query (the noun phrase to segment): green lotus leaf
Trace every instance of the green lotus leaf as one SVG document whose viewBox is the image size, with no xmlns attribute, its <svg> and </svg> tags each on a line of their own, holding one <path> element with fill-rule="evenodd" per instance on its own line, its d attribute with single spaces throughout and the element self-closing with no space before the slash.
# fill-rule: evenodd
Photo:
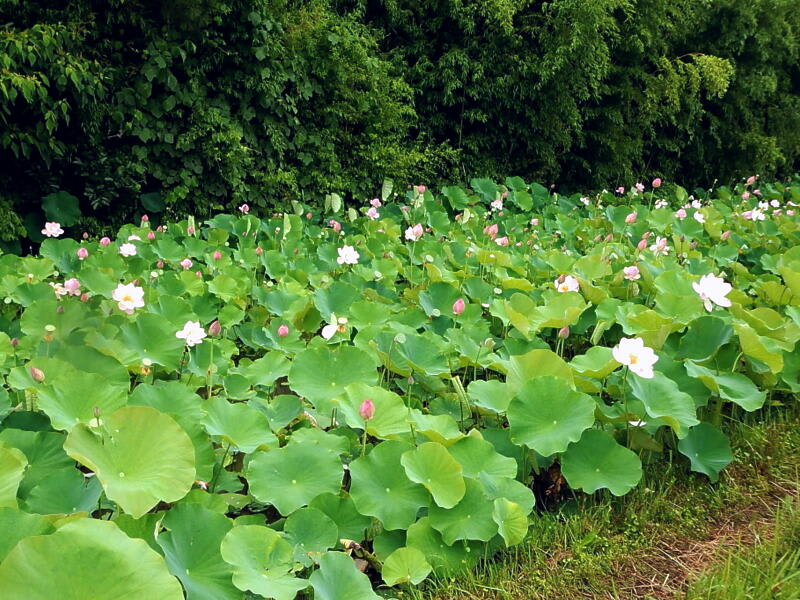
<svg viewBox="0 0 800 600">
<path fill-rule="evenodd" d="M 452 457 L 444 446 L 435 442 L 428 442 L 419 446 L 414 450 L 409 450 L 402 455 L 401 462 L 407 476 L 411 481 L 421 484 L 430 491 L 436 504 L 443 508 L 452 508 L 464 497 L 465 489 L 462 466 Z"/>
<path fill-rule="evenodd" d="M 349 495 L 323 494 L 314 499 L 309 506 L 323 512 L 336 524 L 338 531 L 338 539 L 349 539 L 359 542 L 365 540 L 365 532 L 371 523 L 371 519 L 360 513 Z"/>
<path fill-rule="evenodd" d="M 690 459 L 692 470 L 706 474 L 713 482 L 717 482 L 719 472 L 732 462 L 733 458 L 728 438 L 713 426 L 707 423 L 701 423 L 691 429 L 686 437 L 678 442 L 678 450 Z"/>
<path fill-rule="evenodd" d="M 175 371 L 179 368 L 185 342 L 175 336 L 176 328 L 161 315 L 150 313 L 142 313 L 136 317 L 135 321 L 125 323 L 120 329 L 119 340 L 127 352 L 126 360 L 118 357 L 122 363 L 131 366 L 140 366 L 145 359 Z"/>
<path fill-rule="evenodd" d="M 613 357 L 611 348 L 600 346 L 593 346 L 584 354 L 576 356 L 570 361 L 569 365 L 579 374 L 585 377 L 596 379 L 602 379 L 618 368 L 619 364 Z"/>
<path fill-rule="evenodd" d="M 4 445 L 19 449 L 24 454 L 28 464 L 18 492 L 19 497 L 24 500 L 32 488 L 45 481 L 51 476 L 62 471 L 73 471 L 79 474 L 75 468 L 75 462 L 63 451 L 63 443 L 65 438 L 64 434 L 45 431 L 33 431 L 9 428 L 0 431 L 0 445 Z"/>
<path fill-rule="evenodd" d="M 123 407 L 104 418 L 100 427 L 92 429 L 83 424 L 75 425 L 63 445 L 67 454 L 96 473 L 108 498 L 118 503 L 124 511 L 138 518 L 155 506 L 159 501 L 174 502 L 186 495 L 196 478 L 194 449 L 188 435 L 172 418 L 150 407 Z"/>
<path fill-rule="evenodd" d="M 245 376 L 250 380 L 252 384 L 270 387 L 274 386 L 279 379 L 288 375 L 291 364 L 287 357 L 282 352 L 268 352 L 265 355 L 249 364 L 243 371 Z"/>
<path fill-rule="evenodd" d="M 299 579 L 289 574 L 293 559 L 293 551 L 291 545 L 281 537 L 279 533 L 265 526 L 251 525 L 242 525 L 231 528 L 223 539 L 220 548 L 220 553 L 224 561 L 233 567 L 233 583 L 238 589 L 276 600 L 293 600 L 299 591 L 309 586 L 308 580 Z"/>
<path fill-rule="evenodd" d="M 428 514 L 430 525 L 441 533 L 444 544 L 451 545 L 457 540 L 478 540 L 486 542 L 493 538 L 498 533 L 498 526 L 493 517 L 493 504 L 480 483 L 472 479 L 465 479 L 465 492 L 462 498 L 454 507 L 445 509 L 438 506 L 430 506 Z"/>
<path fill-rule="evenodd" d="M 642 401 L 648 415 L 654 418 L 661 418 L 670 426 L 679 438 L 685 436 L 688 430 L 699 422 L 696 416 L 696 408 L 693 399 L 687 394 L 681 391 L 676 383 L 664 374 L 656 371 L 651 379 L 630 375 L 627 379 L 634 397 Z"/>
<path fill-rule="evenodd" d="M 480 557 L 480 553 L 476 551 L 478 547 L 477 542 L 458 541 L 451 545 L 445 544 L 440 533 L 432 527 L 428 517 L 424 517 L 408 528 L 406 539 L 406 545 L 422 552 L 437 575 L 452 576 L 465 571 L 473 567 Z"/>
<path fill-rule="evenodd" d="M 447 361 L 445 344 L 441 343 L 441 338 L 430 332 L 407 336 L 404 342 L 394 345 L 397 351 L 414 371 L 433 376 L 450 373 L 450 366 Z"/>
<path fill-rule="evenodd" d="M 573 388 L 573 372 L 569 365 L 560 357 L 549 349 L 534 349 L 525 354 L 512 356 L 508 362 L 507 383 L 511 391 L 515 394 L 531 379 L 543 376 L 557 377 L 566 381 L 569 386 Z"/>
<path fill-rule="evenodd" d="M 426 414 L 417 409 L 410 410 L 410 419 L 416 434 L 421 434 L 430 440 L 448 446 L 465 436 L 460 430 L 458 424 L 452 416 L 444 414 L 442 415 L 436 415 Z"/>
<path fill-rule="evenodd" d="M 507 384 L 498 380 L 474 380 L 468 385 L 467 389 L 468 395 L 474 405 L 497 414 L 506 412 L 513 395 Z"/>
<path fill-rule="evenodd" d="M 0 531 L 4 532 L 0 539 L 0 563 L 17 543 L 24 538 L 31 536 L 46 535 L 55 531 L 55 527 L 45 518 L 39 515 L 27 513 L 12 507 L 0 507 Z"/>
<path fill-rule="evenodd" d="M 46 299 L 39 299 L 26 308 L 19 320 L 19 325 L 22 332 L 29 336 L 39 339 L 46 334 L 50 334 L 54 341 L 65 341 L 72 332 L 91 323 L 93 319 L 90 316 L 86 304 L 78 302 L 68 302 L 64 303 L 56 301 L 52 294 L 52 289 L 45 285 L 44 289 L 48 291 Z M 49 326 L 55 329 L 51 332 L 44 329 Z"/>
<path fill-rule="evenodd" d="M 430 573 L 432 568 L 421 551 L 415 548 L 403 547 L 397 549 L 388 556 L 384 562 L 381 574 L 384 581 L 387 585 L 392 586 L 402 583 L 409 583 L 413 585 L 417 585 L 423 581 Z"/>
<path fill-rule="evenodd" d="M 556 292 L 548 296 L 544 305 L 537 306 L 531 313 L 531 322 L 534 329 L 553 328 L 559 329 L 563 327 L 573 325 L 577 322 L 581 315 L 589 306 L 580 294 Z"/>
<path fill-rule="evenodd" d="M 783 353 L 779 346 L 773 339 L 763 336 L 758 335 L 754 329 L 746 324 L 735 322 L 734 329 L 738 337 L 743 352 L 746 356 L 751 357 L 765 363 L 774 374 L 780 373 L 784 366 Z"/>
<path fill-rule="evenodd" d="M 329 317 L 332 313 L 340 317 L 349 315 L 351 305 L 359 298 L 360 294 L 359 290 L 355 287 L 349 284 L 339 281 L 334 281 L 329 287 L 316 290 L 313 295 L 315 305 L 320 314 L 325 318 Z"/>
<path fill-rule="evenodd" d="M 526 514 L 530 513 L 535 503 L 535 499 L 532 491 L 529 487 L 515 479 L 511 478 L 503 478 L 491 477 L 481 474 L 478 479 L 484 487 L 487 496 L 492 500 L 503 498 L 520 505 L 526 512 Z"/>
<path fill-rule="evenodd" d="M 44 515 L 51 514 L 65 514 L 81 512 L 90 512 L 96 508 L 99 498 L 103 491 L 100 483 L 96 477 L 87 478 L 77 469 L 72 466 L 68 469 L 54 472 L 37 483 L 26 495 L 22 500 L 21 505 L 27 511 Z"/>
<path fill-rule="evenodd" d="M 686 332 L 681 338 L 678 350 L 678 357 L 699 361 L 706 361 L 715 355 L 719 349 L 729 341 L 733 334 L 733 329 L 725 320 L 712 316 L 703 316 L 691 322 Z"/>
<path fill-rule="evenodd" d="M 296 510 L 285 520 L 284 531 L 287 541 L 294 545 L 296 553 L 301 557 L 306 557 L 324 552 L 334 547 L 337 543 L 339 538 L 337 525 L 323 512 L 313 508 L 307 507 Z"/>
<path fill-rule="evenodd" d="M 586 430 L 578 442 L 571 444 L 561 459 L 562 473 L 571 487 L 583 489 L 587 493 L 592 493 L 601 488 L 607 488 L 616 496 L 624 495 L 638 484 L 642 475 L 641 463 L 637 455 L 619 444 L 607 433 L 594 429 Z"/>
<path fill-rule="evenodd" d="M 288 515 L 300 508 L 307 505 L 317 496 L 324 493 L 338 493 L 341 487 L 343 472 L 342 463 L 338 456 L 325 450 L 319 443 L 302 443 L 293 438 L 285 447 L 255 454 L 247 467 L 246 476 L 250 484 L 250 493 L 260 501 L 274 505 L 282 515 Z"/>
<path fill-rule="evenodd" d="M 33 535 L 19 541 L 0 564 L 0 597 L 11 599 L 40 600 L 141 600 L 145 598 L 156 600 L 180 600 L 184 598 L 180 583 L 167 570 L 164 559 L 142 540 L 128 538 L 113 522 L 91 519 L 77 519 L 62 526 L 55 532 L 48 535 Z"/>
<path fill-rule="evenodd" d="M 232 522 L 225 516 L 196 504 L 179 504 L 168 511 L 161 524 L 167 530 L 159 534 L 156 541 L 163 551 L 169 571 L 181 581 L 186 591 L 187 600 L 241 600 L 241 593 L 232 583 L 233 568 L 221 557 L 220 547 L 223 540 L 232 527 Z"/>
<path fill-rule="evenodd" d="M 313 404 L 331 400 L 342 393 L 348 385 L 358 382 L 373 385 L 376 381 L 376 370 L 370 356 L 361 350 L 352 346 L 341 346 L 335 350 L 326 347 L 306 350 L 298 354 L 292 364 L 288 377 L 290 387 L 298 394 L 306 398 Z"/>
<path fill-rule="evenodd" d="M 401 456 L 413 447 L 409 444 L 397 441 L 384 441 L 375 446 L 369 454 L 350 463 L 351 486 L 350 491 L 354 504 L 360 513 L 378 518 L 387 530 L 405 529 L 415 521 L 421 508 L 429 505 L 430 497 L 423 486 L 413 482 L 407 477 L 401 466 Z"/>
<path fill-rule="evenodd" d="M 250 404 L 265 414 L 270 424 L 270 428 L 276 432 L 282 429 L 303 414 L 303 405 L 301 400 L 297 396 L 291 395 L 279 395 L 267 401 L 265 399 L 257 398 L 251 401 Z"/>
<path fill-rule="evenodd" d="M 374 593 L 370 581 L 366 575 L 358 571 L 352 558 L 342 552 L 326 552 L 319 560 L 320 569 L 311 574 L 310 583 L 314 590 L 314 598 L 320 600 L 380 600 L 379 596 Z"/>
<path fill-rule="evenodd" d="M 686 361 L 686 369 L 688 374 L 699 379 L 710 390 L 715 393 L 721 398 L 733 402 L 749 412 L 755 411 L 763 406 L 766 400 L 766 392 L 759 390 L 753 382 L 746 375 L 739 373 L 718 373 L 689 361 Z"/>
<path fill-rule="evenodd" d="M 457 288 L 445 282 L 433 282 L 424 290 L 419 295 L 419 299 L 420 305 L 428 317 L 444 316 L 453 318 L 452 306 L 462 295 Z"/>
<path fill-rule="evenodd" d="M 401 397 L 394 393 L 379 387 L 370 386 L 360 382 L 346 386 L 345 395 L 337 399 L 339 414 L 347 425 L 355 429 L 365 429 L 370 436 L 385 439 L 395 437 L 400 434 L 410 433 L 409 412 Z M 358 412 L 365 399 L 370 399 L 374 406 L 374 416 L 369 420 L 365 420 Z"/>
<path fill-rule="evenodd" d="M 512 440 L 518 444 L 524 444 L 544 456 L 566 451 L 568 445 L 579 440 L 583 432 L 594 424 L 596 403 L 590 396 L 572 389 L 564 379 L 548 376 L 542 376 L 528 381 L 520 390 L 509 406 L 508 419 Z"/>
<path fill-rule="evenodd" d="M 20 450 L 6 445 L 0 441 L 0 507 L 7 507 L 18 508 L 17 494 L 20 483 L 24 476 L 25 469 L 28 463 L 26 457 Z"/>
<path fill-rule="evenodd" d="M 474 429 L 469 435 L 461 439 L 447 449 L 450 453 L 461 465 L 465 477 L 477 478 L 481 475 L 488 477 L 504 477 L 515 478 L 517 471 L 517 464 L 514 459 L 498 453 L 490 442 L 486 441 Z"/>
<path fill-rule="evenodd" d="M 240 451 L 249 454 L 258 449 L 264 449 L 272 446 L 277 447 L 278 443 L 277 439 L 270 429 L 266 416 L 254 408 L 242 403 L 231 403 L 221 397 L 215 397 L 202 404 L 206 414 L 201 421 L 210 435 L 219 436 L 227 443 L 235 447 Z"/>
<path fill-rule="evenodd" d="M 498 531 L 505 543 L 507 547 L 521 543 L 524 539 L 527 533 L 528 527 L 528 521 L 527 512 L 520 505 L 505 498 L 496 498 L 493 504 L 493 518 L 498 526 Z"/>
</svg>

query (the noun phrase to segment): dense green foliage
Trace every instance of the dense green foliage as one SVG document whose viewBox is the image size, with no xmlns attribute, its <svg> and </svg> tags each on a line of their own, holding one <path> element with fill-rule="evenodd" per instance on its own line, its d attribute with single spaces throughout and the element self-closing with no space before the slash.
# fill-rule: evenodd
<svg viewBox="0 0 800 600">
<path fill-rule="evenodd" d="M 67 238 L 59 225 L 48 221 L 38 256 L 0 255 L 0 531 L 0 598 L 14 600 L 154 598 L 292 600 L 311 587 L 315 600 L 375 600 L 396 595 L 389 588 L 422 582 L 428 575 L 457 575 L 499 549 L 520 544 L 555 486 L 575 494 L 626 495 L 640 484 L 645 462 L 671 463 L 673 472 L 695 471 L 715 482 L 734 457 L 722 422 L 795 403 L 800 387 L 800 185 L 753 180 L 692 198 L 681 188 L 563 196 L 515 177 L 499 185 L 485 178 L 435 191 L 419 186 L 395 194 L 387 181 L 379 198 L 356 210 L 331 201 L 323 213 L 300 203 L 294 212 L 260 218 L 251 214 L 220 214 L 203 222 L 190 218 L 154 228 L 149 218 L 120 228 L 112 238 Z"/>
<path fill-rule="evenodd" d="M 795 0 L 552 0 L 456 0 L 214 0 L 169 2 L 160 0 L 0 0 L 0 153 L 0 239 L 13 240 L 25 232 L 36 241 L 42 197 L 59 190 L 78 198 L 87 228 L 120 221 L 142 211 L 205 215 L 246 201 L 255 207 L 286 207 L 291 199 L 318 200 L 328 193 L 364 198 L 386 177 L 422 183 L 513 173 L 572 189 L 628 187 L 645 173 L 691 184 L 716 178 L 728 183 L 752 173 L 785 175 L 797 168 L 800 151 L 800 16 Z"/>
</svg>

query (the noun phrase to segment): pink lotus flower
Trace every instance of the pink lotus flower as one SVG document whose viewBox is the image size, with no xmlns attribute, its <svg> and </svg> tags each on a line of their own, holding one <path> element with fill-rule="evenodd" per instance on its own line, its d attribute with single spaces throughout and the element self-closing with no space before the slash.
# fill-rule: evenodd
<svg viewBox="0 0 800 600">
<path fill-rule="evenodd" d="M 106 247 L 110 245 L 111 241 L 110 238 L 106 237 L 102 237 L 99 241 L 99 242 L 102 247 Z"/>
<path fill-rule="evenodd" d="M 616 189 L 616 192 L 620 194 L 624 194 L 625 192 L 625 188 L 622 186 L 621 186 Z"/>
<path fill-rule="evenodd" d="M 379 218 L 380 214 L 375 207 L 371 207 L 367 210 L 366 214 L 370 219 L 375 220 Z"/>
<path fill-rule="evenodd" d="M 89 255 L 88 250 L 82 247 L 77 250 L 76 254 L 79 260 L 83 260 L 87 258 Z"/>
<path fill-rule="evenodd" d="M 453 313 L 458 316 L 464 312 L 465 308 L 465 302 L 463 298 L 458 298 L 454 303 L 452 307 Z"/>
<path fill-rule="evenodd" d="M 179 263 L 182 268 L 186 270 L 192 267 L 193 263 L 189 258 L 185 258 Z"/>
<path fill-rule="evenodd" d="M 577 279 L 570 275 L 560 277 L 554 281 L 554 286 L 558 292 L 562 293 L 567 292 L 578 292 L 580 289 L 580 285 Z"/>
<path fill-rule="evenodd" d="M 341 224 L 337 221 L 333 219 L 330 219 L 328 223 L 330 227 L 334 230 L 335 233 L 339 233 L 341 230 Z"/>
<path fill-rule="evenodd" d="M 76 296 L 80 296 L 80 285 L 79 281 L 75 278 L 70 278 L 65 281 L 63 285 L 65 290 L 71 295 Z"/>
<path fill-rule="evenodd" d="M 741 198 L 744 200 L 746 200 L 750 198 L 750 194 L 748 191 L 744 191 L 746 192 L 742 193 Z"/>
<path fill-rule="evenodd" d="M 238 210 L 243 214 L 248 214 L 250 210 L 250 208 L 248 204 L 244 203 L 242 205 L 238 207 Z"/>
<path fill-rule="evenodd" d="M 669 249 L 666 238 L 657 237 L 655 243 L 651 245 L 649 249 L 657 256 L 659 255 L 663 255 L 665 256 L 669 254 Z"/>
<path fill-rule="evenodd" d="M 498 233 L 499 229 L 498 224 L 491 224 L 484 227 L 483 233 L 489 237 L 494 240 Z"/>
<path fill-rule="evenodd" d="M 134 244 L 127 242 L 129 243 L 124 243 L 120 246 L 119 250 L 119 254 L 125 257 L 129 257 L 136 256 L 137 252 L 136 246 Z"/>
<path fill-rule="evenodd" d="M 538 226 L 539 224 L 539 219 L 537 218 L 532 218 L 530 221 L 530 225 L 533 226 Z"/>
<path fill-rule="evenodd" d="M 503 200 L 501 199 L 494 199 L 490 204 L 491 207 L 493 211 L 499 211 L 503 210 Z"/>
<path fill-rule="evenodd" d="M 635 190 L 636 188 L 637 192 L 641 193 L 645 190 L 645 186 L 642 183 L 638 182 L 635 185 Z"/>
<path fill-rule="evenodd" d="M 685 209 L 684 208 L 680 208 L 679 210 L 675 212 L 675 217 L 681 220 L 685 219 L 687 217 L 687 213 Z"/>
<path fill-rule="evenodd" d="M 55 222 L 46 222 L 43 229 L 41 231 L 42 234 L 48 237 L 52 237 L 54 238 L 58 237 L 64 233 L 64 231 L 61 227 L 59 223 Z"/>
<path fill-rule="evenodd" d="M 221 251 L 217 250 L 215 250 L 212 255 L 213 260 L 215 260 L 216 261 L 221 259 L 222 258 L 222 254 Z"/>
<path fill-rule="evenodd" d="M 635 265 L 631 265 L 623 268 L 623 272 L 625 280 L 634 281 L 638 280 L 641 277 L 639 268 Z"/>
<path fill-rule="evenodd" d="M 652 182 L 652 187 L 655 188 L 659 188 L 662 184 L 662 180 L 659 178 L 655 178 Z"/>
<path fill-rule="evenodd" d="M 636 221 L 638 216 L 636 212 L 632 212 L 627 215 L 625 219 L 625 223 L 629 225 L 634 224 Z"/>
<path fill-rule="evenodd" d="M 421 238 L 424 233 L 424 227 L 420 224 L 415 224 L 414 226 L 406 229 L 405 234 L 405 239 L 409 241 L 416 242 Z"/>
<path fill-rule="evenodd" d="M 359 408 L 359 415 L 366 421 L 370 420 L 374 417 L 375 409 L 374 403 L 369 399 L 365 399 L 361 404 Z"/>
<path fill-rule="evenodd" d="M 746 180 L 746 184 L 748 185 L 752 185 L 756 181 L 757 177 L 758 176 L 752 175 Z"/>
<path fill-rule="evenodd" d="M 371 206 L 375 208 L 380 208 L 382 205 L 381 200 L 377 198 L 374 198 L 370 200 L 370 202 Z"/>
<path fill-rule="evenodd" d="M 612 355 L 615 360 L 623 365 L 626 365 L 632 372 L 641 377 L 646 378 L 654 378 L 653 365 L 658 361 L 658 357 L 651 348 L 645 346 L 642 338 L 624 338 L 620 340 L 619 344 L 612 349 Z"/>
<path fill-rule="evenodd" d="M 503 236 L 495 239 L 495 243 L 500 246 L 508 246 L 509 244 L 509 239 L 507 236 Z"/>
<path fill-rule="evenodd" d="M 280 338 L 284 338 L 288 336 L 289 332 L 289 329 L 287 325 L 283 324 L 278 327 L 277 333 Z"/>
</svg>

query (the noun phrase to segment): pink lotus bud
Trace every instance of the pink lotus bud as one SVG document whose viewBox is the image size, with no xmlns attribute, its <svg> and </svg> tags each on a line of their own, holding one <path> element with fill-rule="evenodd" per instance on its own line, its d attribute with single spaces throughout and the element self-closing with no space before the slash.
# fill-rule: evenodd
<svg viewBox="0 0 800 600">
<path fill-rule="evenodd" d="M 730 237 L 731 233 L 731 231 L 729 230 L 727 230 L 721 234 L 721 240 L 725 241 L 726 240 Z"/>
<path fill-rule="evenodd" d="M 79 248 L 76 253 L 76 254 L 79 259 L 79 260 L 83 260 L 87 258 L 89 254 L 87 249 L 85 248 Z"/>
<path fill-rule="evenodd" d="M 463 298 L 459 298 L 459 299 L 455 301 L 452 307 L 452 310 L 455 315 L 459 315 L 463 313 L 465 309 L 465 302 Z"/>
<path fill-rule="evenodd" d="M 11 346 L 15 348 L 19 343 L 19 339 L 16 337 L 15 337 L 10 340 Z"/>
<path fill-rule="evenodd" d="M 179 263 L 182 268 L 184 269 L 188 269 L 192 267 L 193 263 L 189 258 L 185 258 Z"/>
<path fill-rule="evenodd" d="M 87 238 L 88 240 L 89 236 L 88 232 L 83 232 L 82 235 L 82 239 L 86 240 Z"/>
<path fill-rule="evenodd" d="M 195 233 L 195 228 L 192 226 L 188 226 L 187 229 L 187 234 L 190 235 L 194 235 Z"/>
<path fill-rule="evenodd" d="M 494 242 L 500 246 L 508 246 L 509 244 L 509 239 L 507 236 L 503 236 L 495 239 Z"/>
<path fill-rule="evenodd" d="M 644 239 L 646 240 L 650 238 L 652 234 L 653 233 L 649 231 L 642 233 L 642 239 Z"/>
<path fill-rule="evenodd" d="M 759 189 L 754 189 L 753 192 L 754 195 L 760 196 L 761 194 L 761 190 Z"/>
<path fill-rule="evenodd" d="M 263 250 L 259 245 L 255 250 L 256 255 L 260 256 L 263 254 Z"/>
<path fill-rule="evenodd" d="M 374 403 L 369 399 L 365 399 L 361 404 L 359 408 L 359 415 L 366 421 L 370 420 L 374 417 L 375 409 Z"/>
<path fill-rule="evenodd" d="M 534 226 L 538 226 L 539 224 L 539 219 L 537 218 L 532 218 L 530 221 L 530 225 Z"/>
<path fill-rule="evenodd" d="M 658 188 L 661 186 L 662 182 L 663 181 L 659 178 L 655 178 L 652 182 L 652 187 L 654 188 Z"/>
<path fill-rule="evenodd" d="M 647 246 L 647 239 L 641 239 L 637 245 L 637 250 L 641 251 L 645 250 Z"/>
<path fill-rule="evenodd" d="M 570 330 L 568 326 L 564 326 L 558 331 L 557 336 L 557 337 L 561 339 L 565 339 L 569 337 L 570 333 Z"/>
<path fill-rule="evenodd" d="M 88 294 L 84 292 L 80 296 L 80 301 L 84 303 L 88 302 L 89 298 Z"/>
<path fill-rule="evenodd" d="M 209 325 L 208 330 L 208 334 L 212 337 L 216 337 L 220 335 L 221 331 L 221 325 L 219 320 L 215 320 Z"/>
<path fill-rule="evenodd" d="M 504 199 L 506 199 L 508 195 L 508 191 L 504 191 L 501 193 L 501 197 Z"/>
<path fill-rule="evenodd" d="M 746 184 L 748 185 L 752 185 L 756 180 L 756 176 L 754 175 L 752 176 L 751 176 L 746 180 Z"/>
<path fill-rule="evenodd" d="M 162 269 L 164 266 L 164 261 L 162 260 L 158 260 L 156 264 L 157 268 Z"/>
<path fill-rule="evenodd" d="M 144 223 L 150 222 L 149 221 L 149 217 L 147 214 L 143 214 L 141 217 L 141 222 Z"/>
<path fill-rule="evenodd" d="M 280 338 L 284 338 L 288 336 L 289 332 L 289 329 L 287 325 L 283 324 L 278 327 L 277 333 Z"/>
<path fill-rule="evenodd" d="M 217 250 L 213 252 L 212 257 L 214 261 L 220 260 L 222 257 L 222 255 L 221 251 Z"/>
<path fill-rule="evenodd" d="M 202 272 L 198 270 L 198 271 L 195 272 L 195 276 L 198 278 L 202 278 Z"/>
<path fill-rule="evenodd" d="M 40 369 L 36 367 L 30 367 L 29 371 L 31 376 L 35 381 L 40 383 L 45 380 L 45 376 L 44 372 Z"/>
<path fill-rule="evenodd" d="M 426 186 L 424 185 L 419 185 L 415 187 L 418 194 L 424 194 L 426 191 Z"/>
<path fill-rule="evenodd" d="M 307 212 L 305 216 L 306 216 L 306 219 L 310 220 L 312 217 L 313 216 L 311 212 Z"/>
<path fill-rule="evenodd" d="M 750 193 L 746 191 L 741 195 L 741 197 L 744 201 L 745 200 L 749 199 L 750 195 Z"/>
<path fill-rule="evenodd" d="M 638 216 L 636 212 L 631 212 L 633 213 L 628 214 L 625 219 L 625 223 L 629 225 L 635 223 L 637 219 L 637 215 Z"/>
<path fill-rule="evenodd" d="M 242 205 L 238 207 L 238 210 L 244 214 L 248 214 L 250 210 L 250 208 L 248 204 L 244 203 Z"/>
<path fill-rule="evenodd" d="M 793 209 L 787 209 L 786 211 L 786 215 L 789 216 L 794 216 L 795 212 Z"/>
<path fill-rule="evenodd" d="M 593 241 L 595 242 L 599 242 L 602 238 L 603 237 L 599 234 L 595 236 Z"/>
<path fill-rule="evenodd" d="M 101 246 L 105 247 L 109 246 L 111 242 L 110 238 L 106 237 L 102 237 L 99 242 Z"/>
<path fill-rule="evenodd" d="M 605 242 L 608 242 L 612 241 L 613 237 L 611 233 L 609 233 L 604 239 Z"/>
<path fill-rule="evenodd" d="M 149 231 L 147 235 L 148 240 L 151 241 L 155 240 L 155 234 L 153 231 Z"/>
</svg>

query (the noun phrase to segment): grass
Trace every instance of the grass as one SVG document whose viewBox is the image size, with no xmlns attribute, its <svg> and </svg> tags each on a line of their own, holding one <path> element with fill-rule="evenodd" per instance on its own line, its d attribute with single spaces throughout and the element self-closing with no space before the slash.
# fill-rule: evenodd
<svg viewBox="0 0 800 600">
<path fill-rule="evenodd" d="M 687 586 L 731 547 L 749 547 L 763 539 L 776 539 L 759 550 L 758 563 L 751 553 L 730 554 L 719 572 L 693 584 L 690 600 L 733 598 L 800 598 L 800 594 L 789 592 L 790 596 L 722 595 L 729 580 L 741 586 L 772 586 L 786 578 L 785 588 L 797 583 L 797 577 L 787 579 L 800 565 L 798 551 L 785 550 L 781 540 L 792 540 L 797 547 L 800 527 L 772 536 L 774 516 L 783 499 L 795 496 L 800 488 L 800 411 L 775 411 L 766 423 L 747 416 L 728 427 L 736 459 L 715 485 L 701 475 L 689 474 L 683 459 L 659 459 L 646 467 L 642 485 L 625 497 L 615 498 L 609 494 L 579 495 L 560 505 L 558 511 L 534 516 L 526 542 L 480 564 L 477 569 L 452 580 L 438 579 L 419 588 L 405 590 L 398 598 L 408 600 L 567 600 L 604 598 L 611 600 L 672 600 L 685 597 Z M 756 580 L 757 567 L 770 570 L 763 580 Z"/>
</svg>

